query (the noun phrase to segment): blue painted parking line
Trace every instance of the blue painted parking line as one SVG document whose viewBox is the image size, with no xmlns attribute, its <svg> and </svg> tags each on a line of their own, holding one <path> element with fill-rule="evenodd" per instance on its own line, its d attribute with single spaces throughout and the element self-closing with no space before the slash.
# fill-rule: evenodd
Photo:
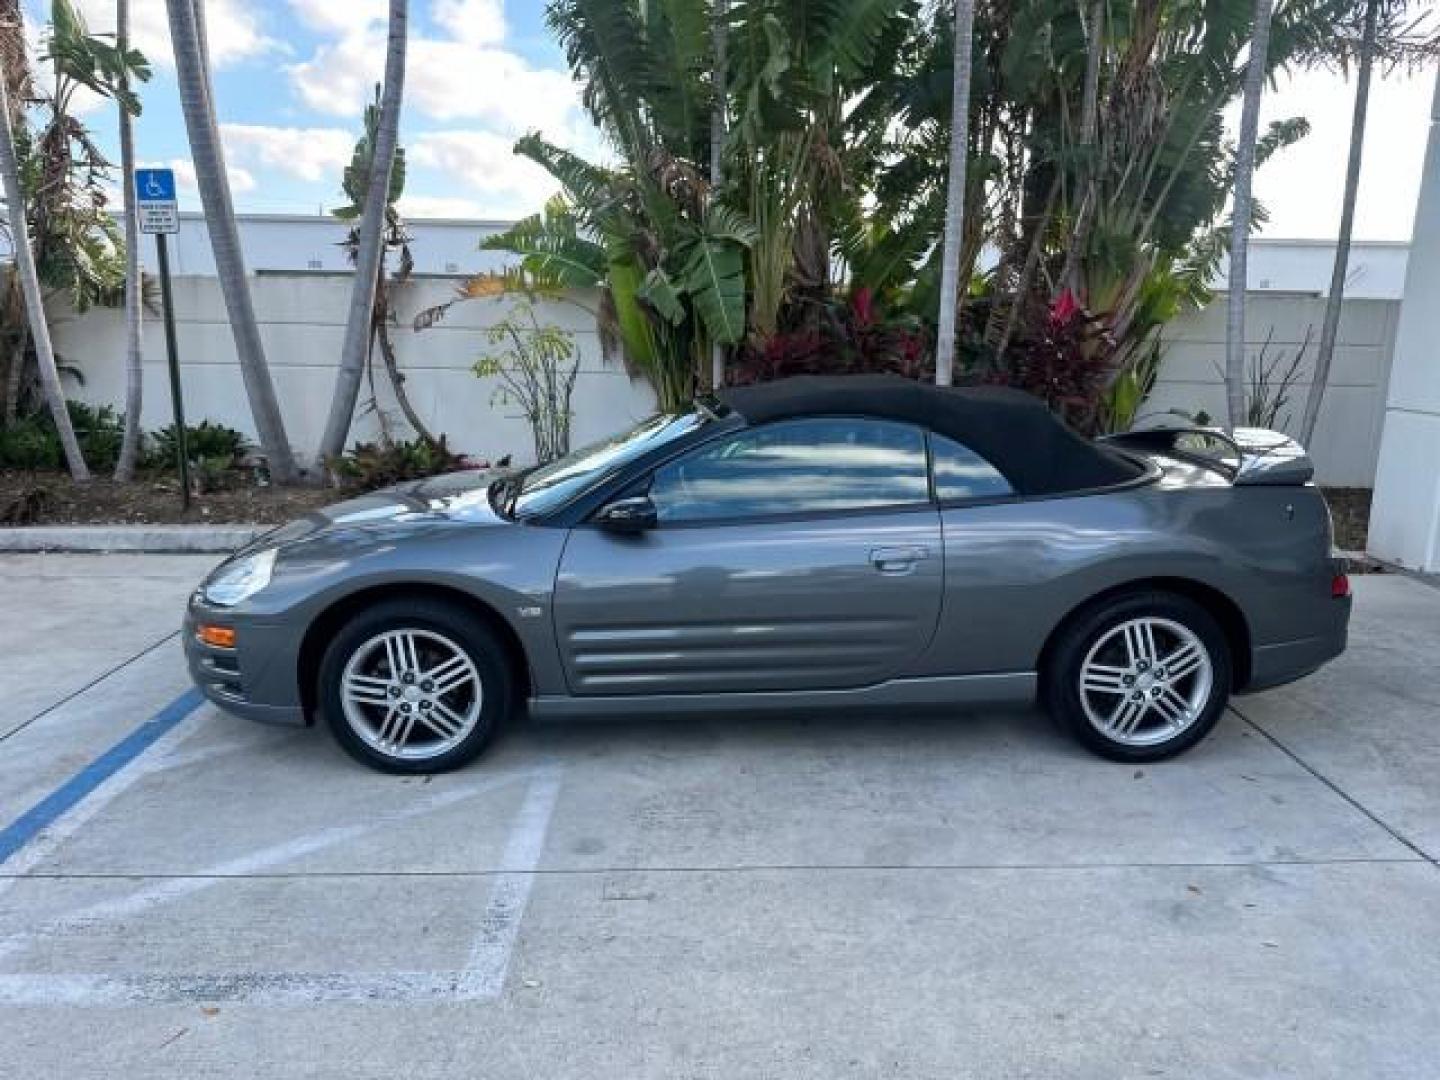
<svg viewBox="0 0 1440 1080">
<path fill-rule="evenodd" d="M 0 832 L 0 866 L 113 775 L 123 769 L 204 702 L 200 690 L 192 688 L 166 706 L 32 807 Z"/>
</svg>

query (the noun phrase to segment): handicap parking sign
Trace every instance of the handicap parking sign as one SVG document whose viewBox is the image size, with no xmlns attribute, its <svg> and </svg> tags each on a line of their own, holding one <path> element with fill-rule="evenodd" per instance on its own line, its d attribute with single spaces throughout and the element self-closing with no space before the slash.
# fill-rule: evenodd
<svg viewBox="0 0 1440 1080">
<path fill-rule="evenodd" d="M 138 214 L 141 231 L 145 233 L 177 233 L 179 227 L 175 180 L 173 169 L 136 169 L 134 179 Z"/>
</svg>

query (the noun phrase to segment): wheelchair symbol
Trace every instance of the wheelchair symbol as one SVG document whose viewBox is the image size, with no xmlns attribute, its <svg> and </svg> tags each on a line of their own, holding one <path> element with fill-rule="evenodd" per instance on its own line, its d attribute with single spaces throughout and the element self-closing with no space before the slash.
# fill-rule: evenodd
<svg viewBox="0 0 1440 1080">
<path fill-rule="evenodd" d="M 161 199 L 165 197 L 166 193 L 165 186 L 161 183 L 156 175 L 152 174 L 146 177 L 145 194 L 152 199 Z"/>
</svg>

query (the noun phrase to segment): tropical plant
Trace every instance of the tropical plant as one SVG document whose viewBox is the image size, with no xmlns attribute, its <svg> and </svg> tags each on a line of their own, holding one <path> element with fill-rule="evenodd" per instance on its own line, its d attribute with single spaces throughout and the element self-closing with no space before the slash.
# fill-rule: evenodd
<svg viewBox="0 0 1440 1080">
<path fill-rule="evenodd" d="M 48 412 L 38 412 L 20 418 L 14 423 L 0 429 L 0 467 L 38 471 L 63 469 L 67 463 L 62 435 Z M 99 470 L 113 468 L 119 456 L 126 419 L 107 406 L 91 406 L 70 399 L 66 404 L 67 419 L 84 459 Z"/>
<path fill-rule="evenodd" d="M 281 484 L 295 482 L 299 475 L 280 411 L 258 327 L 248 283 L 214 107 L 214 91 L 211 81 L 203 0 L 166 0 L 180 99 L 221 291 L 224 297 L 249 406 L 272 477 Z"/>
<path fill-rule="evenodd" d="M 513 306 L 507 316 L 486 331 L 490 346 L 505 346 L 501 351 L 484 355 L 472 368 L 478 377 L 499 379 L 492 400 L 520 406 L 530 427 L 537 461 L 543 465 L 565 455 L 570 450 L 571 400 L 578 372 L 574 335 L 557 327 L 541 325 L 530 302 L 521 301 Z"/>
<path fill-rule="evenodd" d="M 390 439 L 389 423 L 375 393 L 374 352 L 377 345 L 394 395 L 406 421 L 421 440 L 437 441 L 408 395 L 405 376 L 400 372 L 391 330 L 399 321 L 394 308 L 395 294 L 410 280 L 414 264 L 409 245 L 412 239 L 396 205 L 404 192 L 406 177 L 405 150 L 396 144 L 389 174 L 379 260 L 375 272 L 375 295 L 370 311 L 370 335 L 363 359 L 365 373 L 370 387 L 370 399 L 365 408 L 374 411 L 380 424 L 383 442 Z M 342 190 L 349 202 L 331 212 L 339 219 L 353 223 L 343 244 L 352 263 L 356 261 L 361 243 L 359 222 L 365 210 L 374 151 L 380 132 L 383 92 L 377 84 L 374 101 L 366 107 L 363 120 L 364 132 L 354 148 L 351 162 L 342 175 Z M 393 275 L 388 266 L 392 253 L 397 260 Z"/>
<path fill-rule="evenodd" d="M 405 70 L 408 15 L 408 0 L 390 0 L 384 83 L 373 114 L 367 109 L 365 136 L 346 175 L 346 193 L 359 211 L 359 226 L 351 231 L 349 250 L 356 269 L 340 362 L 330 409 L 320 446 L 321 458 L 333 457 L 343 448 L 353 418 L 363 372 L 374 341 L 378 286 L 383 275 L 387 233 L 393 211 L 395 166 Z M 363 180 L 351 171 L 364 164 Z"/>
<path fill-rule="evenodd" d="M 204 420 L 196 425 L 186 425 L 186 447 L 192 461 L 226 462 L 229 469 L 238 466 L 251 445 L 248 438 L 241 432 L 220 423 Z M 176 462 L 178 450 L 174 423 L 150 433 L 148 450 L 144 459 L 147 467 L 159 470 L 170 469 Z"/>
<path fill-rule="evenodd" d="M 13 131 L 14 113 L 9 102 L 8 70 L 0 75 L 0 178 L 5 194 L 17 278 L 23 294 L 30 335 L 33 342 L 46 402 L 61 443 L 66 463 L 75 481 L 87 481 L 90 475 L 68 416 L 50 337 L 36 263 L 31 245 L 31 237 Z M 5 13 L 7 37 L 11 36 L 10 15 L 18 22 L 18 5 Z M 15 364 L 24 356 L 20 355 L 11 359 Z M 23 37 L 17 47 L 23 50 Z"/>
<path fill-rule="evenodd" d="M 1233 428 L 1239 424 L 1245 409 L 1244 383 L 1245 305 L 1248 288 L 1247 263 L 1249 235 L 1252 225 L 1252 186 L 1260 107 L 1264 84 L 1274 0 L 1255 0 L 1253 25 L 1246 68 L 1234 177 L 1227 310 L 1225 383 L 1229 426 Z"/>
<path fill-rule="evenodd" d="M 410 441 L 358 442 L 342 457 L 331 461 L 329 466 L 344 486 L 361 490 L 372 490 L 408 480 L 422 479 L 465 468 L 484 467 L 448 449 L 444 434 L 434 441 L 418 437 Z"/>
</svg>

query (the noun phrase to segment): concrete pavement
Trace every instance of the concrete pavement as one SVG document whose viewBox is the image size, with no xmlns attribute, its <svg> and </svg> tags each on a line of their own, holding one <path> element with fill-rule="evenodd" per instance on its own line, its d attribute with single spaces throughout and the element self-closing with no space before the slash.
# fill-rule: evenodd
<svg viewBox="0 0 1440 1080">
<path fill-rule="evenodd" d="M 1440 766 L 1440 593 L 1404 577 L 1360 578 L 1351 651 L 1302 684 L 1242 700 L 1210 739 L 1179 761 L 1136 769 L 1087 757 L 1036 715 L 817 715 L 736 720 L 517 722 L 473 768 L 431 780 L 378 776 L 344 758 L 324 733 L 263 729 L 200 707 L 0 867 L 0 1075 L 23 1077 L 779 1077 L 1432 1077 L 1440 1072 L 1440 789 L 1431 780 Z M 186 684 L 176 641 L 162 641 L 206 560 L 169 557 L 0 556 L 0 689 L 25 704 L 1 725 L 0 829 L 181 692 Z M 116 598 L 99 611 L 110 634 L 71 635 L 97 593 Z"/>
</svg>

